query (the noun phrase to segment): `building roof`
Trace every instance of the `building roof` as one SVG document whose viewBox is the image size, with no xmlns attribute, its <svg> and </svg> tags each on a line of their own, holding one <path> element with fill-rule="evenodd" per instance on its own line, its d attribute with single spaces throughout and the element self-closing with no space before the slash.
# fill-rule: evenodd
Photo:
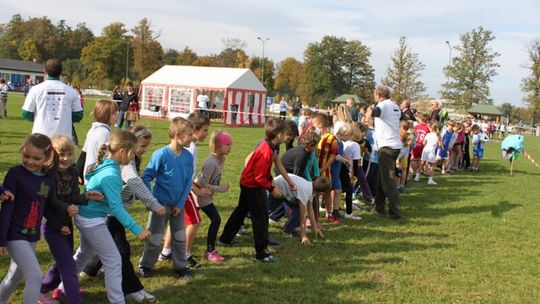
<svg viewBox="0 0 540 304">
<path fill-rule="evenodd" d="M 17 71 L 24 72 L 43 73 L 44 65 L 30 61 L 15 60 L 15 59 L 0 58 L 0 69 Z"/>
<path fill-rule="evenodd" d="M 368 103 L 357 95 L 351 94 L 344 94 L 332 100 L 332 103 L 346 103 L 347 99 L 352 98 L 354 99 L 356 104 L 366 104 Z"/>
<path fill-rule="evenodd" d="M 154 84 L 174 86 L 179 86 L 195 88 L 221 89 L 232 88 L 258 91 L 262 91 L 266 92 L 266 89 L 250 69 L 213 67 L 188 66 L 166 65 L 161 68 L 142 81 L 142 84 Z"/>
<path fill-rule="evenodd" d="M 488 104 L 481 104 L 473 106 L 466 112 L 473 114 L 480 114 L 496 116 L 502 116 L 502 113 L 496 106 Z"/>
</svg>

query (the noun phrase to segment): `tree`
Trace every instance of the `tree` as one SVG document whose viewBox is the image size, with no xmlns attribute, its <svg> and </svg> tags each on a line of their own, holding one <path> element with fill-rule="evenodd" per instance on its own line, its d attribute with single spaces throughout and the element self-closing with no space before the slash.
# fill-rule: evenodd
<svg viewBox="0 0 540 304">
<path fill-rule="evenodd" d="M 125 61 L 126 63 L 126 51 L 128 50 L 129 40 L 128 36 L 126 35 L 127 31 L 122 23 L 116 22 L 107 26 L 102 30 L 102 34 L 85 47 L 82 51 L 81 58 L 81 62 L 88 71 L 89 83 L 96 84 L 101 88 L 110 87 L 111 85 L 120 83 L 126 72 Z"/>
<path fill-rule="evenodd" d="M 320 102 L 329 100 L 345 93 L 357 93 L 369 101 L 374 82 L 373 69 L 369 63 L 370 50 L 357 40 L 348 41 L 344 38 L 340 38 L 333 36 L 325 36 L 320 43 L 310 43 L 304 53 L 304 58 L 305 82 L 304 91 L 307 99 L 312 102 Z"/>
<path fill-rule="evenodd" d="M 424 83 L 420 79 L 421 73 L 425 68 L 425 66 L 419 59 L 418 53 L 413 53 L 407 43 L 405 37 L 401 37 L 399 41 L 399 47 L 395 50 L 391 60 L 391 64 L 387 69 L 387 74 L 382 83 L 390 88 L 392 93 L 391 97 L 393 101 L 400 102 L 406 99 L 415 100 L 424 97 L 423 94 L 426 90 Z"/>
<path fill-rule="evenodd" d="M 41 55 L 38 50 L 37 46 L 35 42 L 32 38 L 28 38 L 23 42 L 22 46 L 18 49 L 18 54 L 22 60 L 33 61 L 39 62 L 42 60 Z"/>
<path fill-rule="evenodd" d="M 139 78 L 141 79 L 145 78 L 162 66 L 163 58 L 163 50 L 161 44 L 156 40 L 159 36 L 159 34 L 154 35 L 154 33 L 151 28 L 151 23 L 147 18 L 143 18 L 138 25 L 131 30 L 133 34 L 132 44 L 134 63 L 134 69 Z"/>
<path fill-rule="evenodd" d="M 273 61 L 266 58 L 264 62 L 264 82 L 263 84 L 267 90 L 269 95 L 272 95 L 274 91 L 274 76 L 275 70 Z M 262 58 L 257 56 L 253 56 L 248 58 L 244 64 L 248 68 L 254 73 L 259 80 L 261 80 L 263 71 L 262 66 Z"/>
<path fill-rule="evenodd" d="M 178 64 L 183 65 L 192 65 L 198 57 L 196 53 L 188 47 L 186 46 L 178 55 Z"/>
<path fill-rule="evenodd" d="M 245 42 L 237 38 L 231 38 L 227 37 L 229 38 L 222 39 L 224 46 L 223 50 L 216 57 L 216 65 L 223 67 L 227 67 L 246 68 L 249 63 L 249 58 L 246 53 L 244 49 L 246 46 Z"/>
<path fill-rule="evenodd" d="M 496 69 L 500 65 L 494 61 L 500 54 L 494 51 L 489 47 L 489 43 L 495 39 L 491 31 L 486 30 L 482 27 L 478 27 L 470 32 L 460 35 L 461 45 L 455 46 L 453 49 L 459 52 L 459 55 L 452 58 L 450 65 L 444 68 L 445 75 L 451 80 L 442 85 L 441 94 L 443 98 L 447 99 L 458 109 L 467 109 L 476 104 L 487 103 L 490 92 L 489 84 L 497 74 Z"/>
<path fill-rule="evenodd" d="M 349 92 L 359 95 L 362 98 L 367 101 L 372 101 L 373 97 L 373 91 L 375 87 L 374 76 L 374 69 L 369 63 L 369 57 L 371 56 L 371 52 L 368 47 L 364 45 L 358 40 L 354 40 L 348 42 L 345 48 L 344 59 L 344 69 L 346 80 L 346 82 Z"/>
<path fill-rule="evenodd" d="M 522 80 L 521 88 L 525 94 L 524 100 L 532 109 L 533 113 L 539 114 L 540 110 L 540 40 L 536 40 L 529 45 L 527 50 L 528 56 L 529 61 L 525 67 L 530 71 L 530 74 Z"/>
<path fill-rule="evenodd" d="M 94 36 L 91 30 L 87 27 L 85 23 L 78 23 L 73 31 L 70 27 L 66 33 L 65 38 L 66 50 L 64 56 L 65 59 L 79 59 L 81 56 L 82 49 L 94 40 Z"/>
<path fill-rule="evenodd" d="M 304 82 L 304 73 L 303 64 L 291 56 L 281 61 L 277 66 L 277 71 L 275 79 L 275 91 L 277 95 L 282 96 L 286 96 L 290 97 L 295 96 L 299 96 Z"/>
<path fill-rule="evenodd" d="M 504 117 L 508 117 L 511 116 L 512 112 L 514 107 L 510 103 L 506 102 L 505 102 L 498 107 Z"/>
</svg>

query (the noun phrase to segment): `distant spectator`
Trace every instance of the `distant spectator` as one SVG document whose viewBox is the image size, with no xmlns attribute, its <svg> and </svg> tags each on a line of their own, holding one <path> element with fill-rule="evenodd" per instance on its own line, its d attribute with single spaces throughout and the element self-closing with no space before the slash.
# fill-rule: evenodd
<svg viewBox="0 0 540 304">
<path fill-rule="evenodd" d="M 400 106 L 400 108 L 406 119 L 409 120 L 416 121 L 416 119 L 413 111 L 411 108 L 411 104 L 409 100 L 403 100 Z"/>
<path fill-rule="evenodd" d="M 112 94 L 112 100 L 116 102 L 118 106 L 118 108 L 120 108 L 122 101 L 123 98 L 120 86 L 116 85 L 113 89 Z"/>
<path fill-rule="evenodd" d="M 355 101 L 353 98 L 349 98 L 348 100 L 347 98 L 346 104 L 349 109 L 351 115 L 352 121 L 357 122 L 359 117 L 359 110 L 356 106 Z"/>
<path fill-rule="evenodd" d="M 209 98 L 206 94 L 206 91 L 203 90 L 201 94 L 197 96 L 197 106 L 200 112 L 201 112 L 206 116 L 208 117 L 207 110 L 209 107 Z"/>
<path fill-rule="evenodd" d="M 9 85 L 4 78 L 1 78 L 0 81 L 0 118 L 4 119 L 7 118 L 7 103 L 8 93 L 10 89 Z"/>
<path fill-rule="evenodd" d="M 434 122 L 439 123 L 440 119 L 439 113 L 440 111 L 440 105 L 438 101 L 435 100 L 431 102 L 431 107 L 432 111 L 430 117 L 430 122 L 432 123 Z"/>
<path fill-rule="evenodd" d="M 302 104 L 299 96 L 297 96 L 295 101 L 292 106 L 293 108 L 301 110 L 302 108 Z"/>
<path fill-rule="evenodd" d="M 279 115 L 280 119 L 285 120 L 286 118 L 288 106 L 287 102 L 284 97 L 282 97 L 279 104 Z"/>
<path fill-rule="evenodd" d="M 33 87 L 33 83 L 31 78 L 28 78 L 26 82 L 23 86 L 23 91 L 24 97 L 26 97 L 31 87 Z"/>
<path fill-rule="evenodd" d="M 127 91 L 121 96 L 123 96 L 117 123 L 118 128 L 122 128 L 125 120 L 126 124 L 126 128 L 129 128 L 131 124 L 131 121 L 125 119 L 125 115 L 127 112 L 132 110 L 138 112 L 139 110 L 139 104 L 137 91 L 136 93 L 132 82 L 128 82 L 126 86 Z"/>
<path fill-rule="evenodd" d="M 81 121 L 84 115 L 79 96 L 73 88 L 63 83 L 60 79 L 62 72 L 62 65 L 59 59 L 53 58 L 46 61 L 44 73 L 47 75 L 47 80 L 31 88 L 25 100 L 22 110 L 22 116 L 29 121 L 33 122 L 33 126 L 32 133 L 39 133 L 44 134 L 50 137 L 54 135 L 65 135 L 71 138 L 72 134 L 72 123 Z"/>
</svg>

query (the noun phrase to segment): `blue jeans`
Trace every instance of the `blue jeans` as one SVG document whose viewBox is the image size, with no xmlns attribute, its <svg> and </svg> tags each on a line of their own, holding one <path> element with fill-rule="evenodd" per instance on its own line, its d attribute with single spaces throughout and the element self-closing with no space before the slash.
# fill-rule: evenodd
<svg viewBox="0 0 540 304">
<path fill-rule="evenodd" d="M 283 215 L 287 215 L 287 221 L 283 228 L 286 233 L 291 233 L 295 231 L 295 227 L 299 225 L 300 218 L 299 203 L 301 202 L 290 202 L 283 198 L 276 199 L 269 194 L 268 198 L 269 208 L 269 215 L 272 220 L 278 221 Z"/>
<path fill-rule="evenodd" d="M 126 128 L 129 128 L 131 124 L 131 121 L 125 120 L 125 116 L 125 114 L 128 112 L 120 111 L 118 116 L 117 123 L 118 128 L 122 128 L 124 121 L 126 122 Z"/>
</svg>

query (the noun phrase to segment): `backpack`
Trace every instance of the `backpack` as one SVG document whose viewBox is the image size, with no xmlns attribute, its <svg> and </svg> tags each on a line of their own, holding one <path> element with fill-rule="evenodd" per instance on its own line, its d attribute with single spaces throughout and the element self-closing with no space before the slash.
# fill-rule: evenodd
<svg viewBox="0 0 540 304">
<path fill-rule="evenodd" d="M 445 125 L 446 121 L 449 119 L 449 115 L 447 110 L 444 108 L 440 109 L 440 110 L 438 114 L 439 116 L 439 124 L 441 125 Z"/>
</svg>

